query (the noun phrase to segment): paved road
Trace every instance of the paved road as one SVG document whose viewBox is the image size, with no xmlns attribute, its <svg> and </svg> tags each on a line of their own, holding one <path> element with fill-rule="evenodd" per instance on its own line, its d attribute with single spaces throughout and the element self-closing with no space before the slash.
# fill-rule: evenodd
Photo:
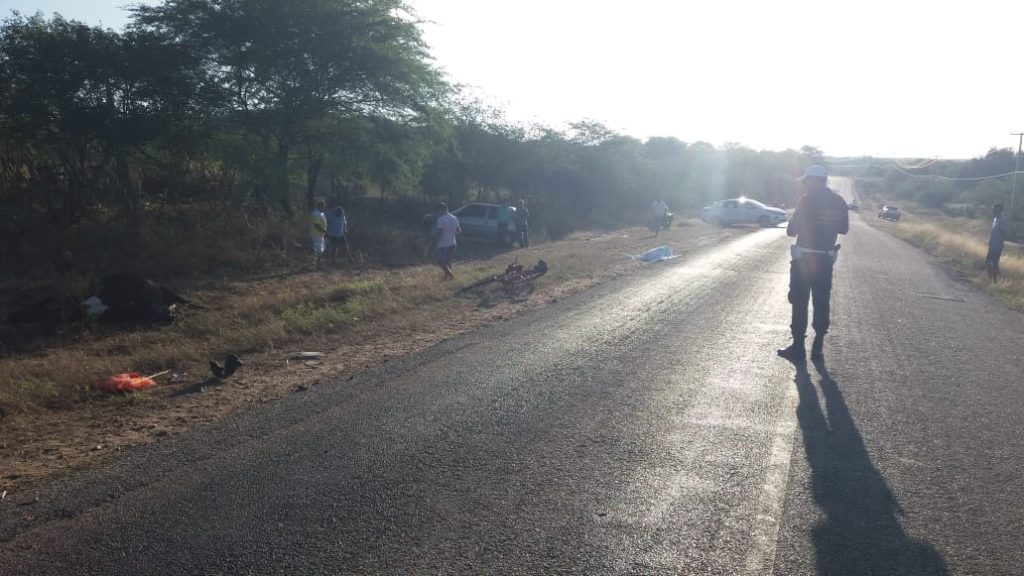
<svg viewBox="0 0 1024 576">
<path fill-rule="evenodd" d="M 950 278 L 918 252 L 855 219 L 836 272 L 834 323 L 826 365 L 797 368 L 773 355 L 788 337 L 787 242 L 781 229 L 759 231 L 685 259 L 665 263 L 524 317 L 466 336 L 349 381 L 325 384 L 267 407 L 130 453 L 115 464 L 82 473 L 40 489 L 38 503 L 21 507 L 10 498 L 0 506 L 0 574 L 422 574 L 445 573 L 598 574 L 1020 574 L 1024 563 L 1024 319 Z"/>
</svg>

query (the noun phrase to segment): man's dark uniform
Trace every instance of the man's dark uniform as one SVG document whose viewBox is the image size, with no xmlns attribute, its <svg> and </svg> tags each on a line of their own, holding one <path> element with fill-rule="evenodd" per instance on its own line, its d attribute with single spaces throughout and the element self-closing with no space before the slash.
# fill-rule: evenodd
<svg viewBox="0 0 1024 576">
<path fill-rule="evenodd" d="M 793 343 L 790 347 L 779 351 L 780 355 L 793 359 L 802 359 L 805 353 L 804 346 L 808 321 L 808 301 L 813 298 L 814 313 L 812 325 L 815 331 L 815 338 L 812 348 L 812 358 L 821 358 L 823 341 L 830 324 L 830 299 L 837 235 L 847 233 L 849 228 L 848 206 L 841 196 L 823 185 L 808 192 L 799 199 L 786 233 L 797 238 L 791 262 L 789 300 L 792 305 L 792 317 L 791 328 Z"/>
<path fill-rule="evenodd" d="M 529 212 L 523 200 L 519 200 L 514 215 L 514 220 L 516 227 L 520 248 L 527 248 L 530 244 Z"/>
</svg>

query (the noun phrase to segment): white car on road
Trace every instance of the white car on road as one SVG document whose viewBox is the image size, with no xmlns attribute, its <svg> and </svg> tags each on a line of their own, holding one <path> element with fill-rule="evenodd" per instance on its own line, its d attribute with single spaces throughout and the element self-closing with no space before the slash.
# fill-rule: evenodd
<svg viewBox="0 0 1024 576">
<path fill-rule="evenodd" d="M 737 224 L 756 224 L 763 227 L 776 226 L 787 221 L 788 217 L 786 211 L 778 208 L 769 207 L 753 199 L 741 197 L 737 198 L 718 201 L 703 209 L 701 216 L 703 221 L 719 226 L 727 226 Z"/>
</svg>

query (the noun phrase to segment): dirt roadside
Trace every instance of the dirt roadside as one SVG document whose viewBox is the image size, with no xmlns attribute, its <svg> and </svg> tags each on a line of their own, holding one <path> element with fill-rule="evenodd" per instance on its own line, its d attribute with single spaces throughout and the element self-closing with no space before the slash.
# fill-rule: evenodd
<svg viewBox="0 0 1024 576">
<path fill-rule="evenodd" d="M 474 267 L 504 265 L 517 255 L 523 263 L 545 258 L 553 270 L 528 297 L 513 301 L 496 294 L 485 298 L 476 293 L 428 303 L 368 321 L 355 323 L 341 332 L 290 341 L 287 346 L 244 355 L 245 366 L 233 377 L 216 384 L 204 374 L 190 375 L 174 385 L 163 379 L 157 388 L 128 396 L 99 397 L 62 410 L 7 415 L 0 419 L 0 493 L 16 500 L 35 484 L 57 475 L 115 458 L 122 449 L 163 439 L 239 411 L 250 410 L 289 394 L 301 393 L 316 385 L 345 386 L 349 377 L 385 361 L 414 353 L 461 334 L 535 310 L 565 297 L 652 264 L 635 263 L 626 257 L 660 245 L 669 245 L 677 255 L 689 253 L 752 231 L 744 228 L 715 229 L 689 221 L 654 238 L 645 229 L 630 229 L 608 234 L 581 234 L 569 239 L 492 257 L 493 262 L 476 262 Z M 351 274 L 341 271 L 314 276 L 320 283 L 352 279 Z M 293 360 L 296 351 L 321 351 L 323 358 L 313 361 Z M 362 278 L 406 272 L 369 271 L 359 273 Z M 262 290 L 276 289 L 272 281 L 259 285 Z"/>
</svg>

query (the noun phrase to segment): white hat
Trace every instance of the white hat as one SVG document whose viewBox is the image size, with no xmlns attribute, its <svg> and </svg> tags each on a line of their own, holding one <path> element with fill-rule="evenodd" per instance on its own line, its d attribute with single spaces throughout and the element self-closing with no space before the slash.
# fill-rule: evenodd
<svg viewBox="0 0 1024 576">
<path fill-rule="evenodd" d="M 824 166 L 820 165 L 813 165 L 806 168 L 803 176 L 797 179 L 801 181 L 807 178 L 812 177 L 820 178 L 828 180 L 828 174 L 827 170 Z"/>
</svg>

